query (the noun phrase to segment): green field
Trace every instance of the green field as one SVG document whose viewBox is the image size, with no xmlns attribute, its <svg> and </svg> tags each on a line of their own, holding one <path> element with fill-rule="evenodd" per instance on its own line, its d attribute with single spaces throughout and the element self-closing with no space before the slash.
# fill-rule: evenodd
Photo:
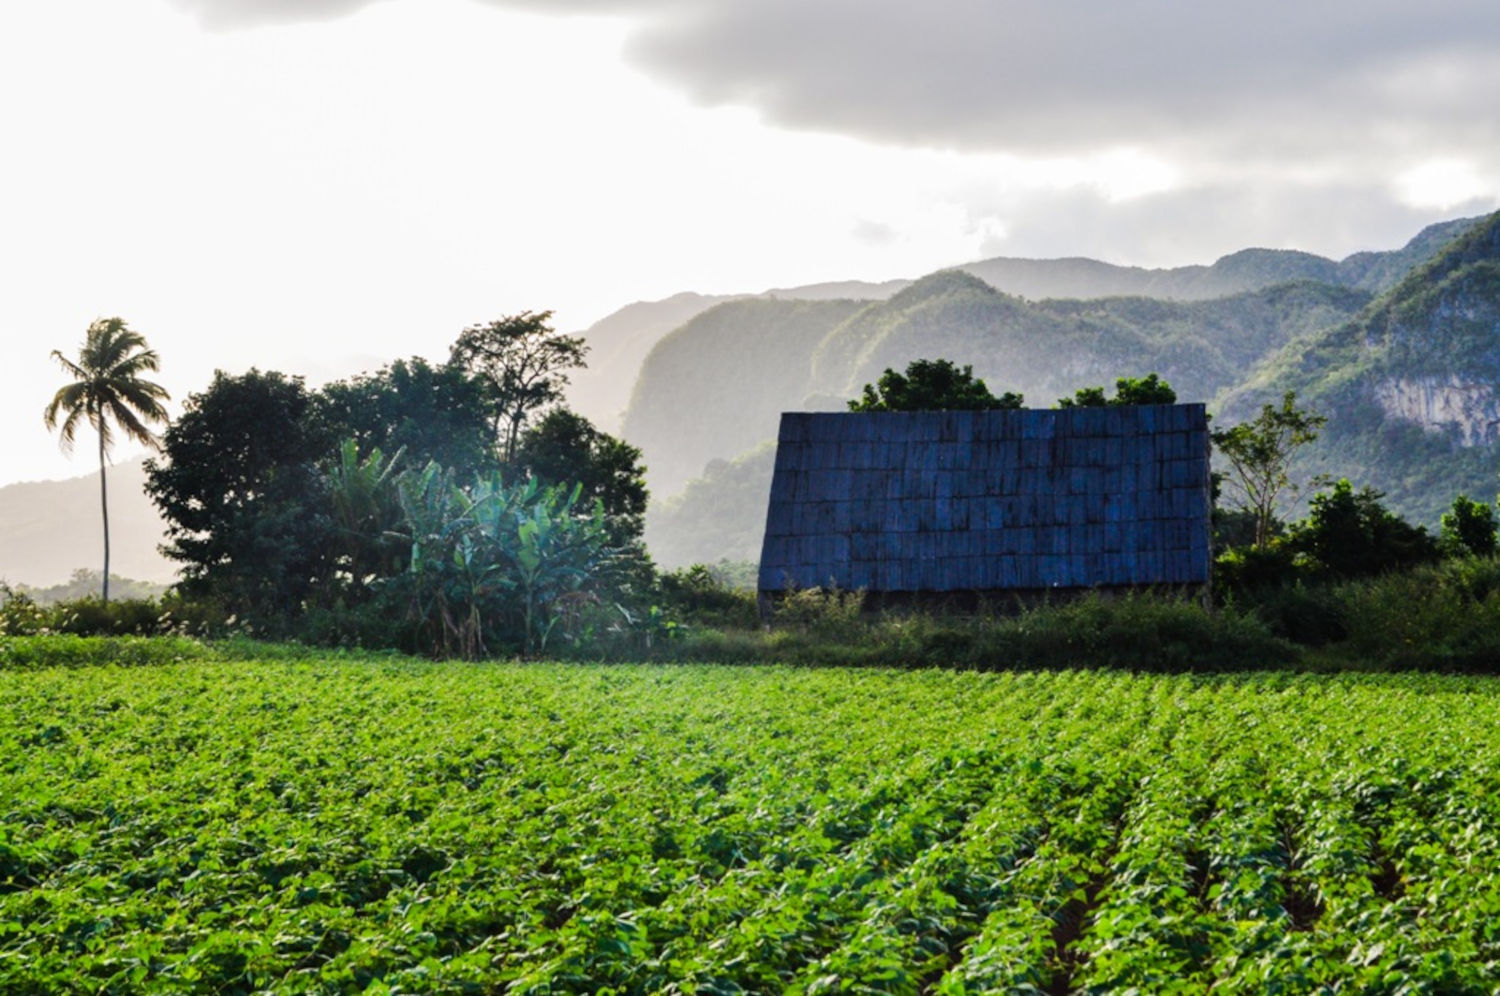
<svg viewBox="0 0 1500 996">
<path fill-rule="evenodd" d="M 1149 677 L 1107 672 L 1012 674 L 744 668 L 421 663 L 379 659 L 267 660 L 0 670 L 0 992 L 36 992 L 1042 992 L 1494 992 L 1500 983 L 1500 688 L 1493 680 L 1410 676 Z"/>
</svg>

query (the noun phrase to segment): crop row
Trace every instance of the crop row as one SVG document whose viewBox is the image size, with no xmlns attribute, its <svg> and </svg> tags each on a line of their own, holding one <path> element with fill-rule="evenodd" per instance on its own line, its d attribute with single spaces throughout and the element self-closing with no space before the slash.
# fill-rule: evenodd
<svg viewBox="0 0 1500 996">
<path fill-rule="evenodd" d="M 1425 677 L 1142 677 L 1115 673 L 979 674 L 826 670 L 478 665 L 308 660 L 0 672 L 0 990 L 10 992 L 341 991 L 1054 993 L 1072 991 L 1493 991 L 1500 982 L 1498 687 L 1486 680 Z"/>
</svg>

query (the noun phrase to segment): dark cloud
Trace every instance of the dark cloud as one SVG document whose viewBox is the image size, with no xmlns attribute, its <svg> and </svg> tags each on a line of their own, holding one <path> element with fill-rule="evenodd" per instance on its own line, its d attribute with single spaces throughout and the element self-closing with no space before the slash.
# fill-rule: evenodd
<svg viewBox="0 0 1500 996">
<path fill-rule="evenodd" d="M 1210 148 L 1226 153 L 1297 154 L 1316 147 L 1391 149 L 1457 139 L 1500 144 L 1491 103 L 1500 86 L 1500 4 L 1468 0 L 1332 0 L 1295 4 L 1176 0 L 712 0 L 481 0 L 533 12 L 614 14 L 635 23 L 629 53 L 636 65 L 685 89 L 705 104 L 733 103 L 756 108 L 775 124 L 844 133 L 895 144 L 1040 153 L 1115 145 Z M 337 16 L 380 0 L 173 0 L 211 24 L 228 25 Z"/>
</svg>

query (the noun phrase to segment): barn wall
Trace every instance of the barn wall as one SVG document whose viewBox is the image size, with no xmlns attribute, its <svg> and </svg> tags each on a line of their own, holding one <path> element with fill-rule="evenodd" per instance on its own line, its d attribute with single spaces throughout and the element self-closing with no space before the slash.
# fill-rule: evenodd
<svg viewBox="0 0 1500 996">
<path fill-rule="evenodd" d="M 1048 410 L 912 413 L 786 413 L 782 418 L 759 580 L 762 591 L 827 586 L 883 592 L 1005 591 L 1206 583 L 1209 570 L 1209 442 L 1205 406 L 1194 404 Z"/>
</svg>

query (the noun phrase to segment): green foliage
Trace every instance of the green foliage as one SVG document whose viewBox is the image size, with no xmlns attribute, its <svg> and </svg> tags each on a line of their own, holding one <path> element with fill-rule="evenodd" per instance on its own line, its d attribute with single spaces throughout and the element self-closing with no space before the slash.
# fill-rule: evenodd
<svg viewBox="0 0 1500 996">
<path fill-rule="evenodd" d="M 109 523 L 106 482 L 106 463 L 113 444 L 113 426 L 118 426 L 127 438 L 154 448 L 159 442 L 149 426 L 166 421 L 167 414 L 163 403 L 170 397 L 165 389 L 142 376 L 159 370 L 159 358 L 139 333 L 130 330 L 122 318 L 99 319 L 90 325 L 76 362 L 54 349 L 51 355 L 74 381 L 57 390 L 44 412 L 44 424 L 50 429 L 59 429 L 62 449 L 71 452 L 79 426 L 85 423 L 97 433 L 103 529 L 103 567 L 100 575 L 102 600 L 109 601 L 110 558 Z"/>
<path fill-rule="evenodd" d="M 1340 479 L 1331 490 L 1312 497 L 1308 517 L 1294 527 L 1288 542 L 1296 550 L 1310 558 L 1314 570 L 1334 578 L 1359 578 L 1410 567 L 1436 559 L 1438 546 L 1423 528 L 1411 526 L 1381 505 L 1382 494 L 1368 487 L 1355 491 L 1348 479 Z"/>
<path fill-rule="evenodd" d="M 856 412 L 961 410 L 1016 409 L 1023 405 L 1023 397 L 1010 391 L 997 398 L 988 389 L 983 380 L 973 377 L 972 366 L 959 367 L 945 359 L 930 360 L 920 359 L 910 362 L 903 375 L 887 367 L 875 385 L 866 384 L 861 399 L 848 401 L 849 411 Z"/>
<path fill-rule="evenodd" d="M 1104 386 L 1079 388 L 1072 397 L 1058 399 L 1058 408 L 1175 404 L 1177 399 L 1176 393 L 1155 371 L 1142 378 L 1123 377 L 1116 380 L 1116 395 L 1112 398 L 1106 399 Z"/>
<path fill-rule="evenodd" d="M 0 696 L 0 942 L 26 956 L 0 958 L 0 990 L 8 992 L 1052 992 L 1490 992 L 1500 985 L 1491 925 L 1500 838 L 1492 819 L 1500 701 L 1492 681 L 1424 675 L 1151 676 L 1123 672 L 991 674 L 839 669 L 434 664 L 391 658 L 319 656 L 279 647 L 246 662 L 183 647 L 185 661 L 142 668 L 37 666 L 8 670 Z"/>
<path fill-rule="evenodd" d="M 866 594 L 861 590 L 847 591 L 834 588 L 787 589 L 776 599 L 771 616 L 772 626 L 793 629 L 803 634 L 826 640 L 858 642 L 868 629 L 861 625 L 861 616 Z"/>
<path fill-rule="evenodd" d="M 409 570 L 393 582 L 409 601 L 411 616 L 425 635 L 426 649 L 435 655 L 471 658 L 488 655 L 492 642 L 516 645 L 528 652 L 543 650 L 556 626 L 570 631 L 586 606 L 598 603 L 619 557 L 602 510 L 596 503 L 591 513 L 579 507 L 580 487 L 543 486 L 534 478 L 507 487 L 498 476 L 482 477 L 469 487 L 458 486 L 452 473 L 430 463 L 421 473 L 408 474 L 399 481 L 400 500 L 410 545 Z"/>
<path fill-rule="evenodd" d="M 1369 580 L 1340 586 L 1337 594 L 1348 629 L 1348 641 L 1343 650 L 1345 657 L 1388 668 L 1435 668 L 1494 672 L 1500 659 L 1500 562 L 1492 558 L 1473 558 L 1420 567 L 1414 570 L 1390 573 Z"/>
<path fill-rule="evenodd" d="M 336 443 L 323 439 L 309 417 L 312 400 L 300 378 L 253 370 L 235 377 L 218 371 L 208 389 L 188 397 L 182 414 L 164 433 L 164 457 L 147 462 L 147 490 L 165 519 L 168 541 L 162 552 L 181 564 L 182 590 L 191 597 L 218 600 L 231 612 L 266 632 L 288 632 L 301 608 L 331 576 L 334 546 L 329 501 L 317 462 L 332 454 Z"/>
<path fill-rule="evenodd" d="M 1304 575 L 1303 565 L 1298 563 L 1296 549 L 1289 543 L 1277 541 L 1263 547 L 1249 545 L 1232 548 L 1216 558 L 1213 567 L 1213 579 L 1218 600 L 1222 603 L 1227 597 L 1240 596 L 1291 583 Z"/>
<path fill-rule="evenodd" d="M 463 329 L 450 350 L 450 364 L 469 373 L 484 385 L 487 403 L 492 414 L 492 431 L 500 450 L 502 463 L 513 464 L 525 424 L 534 413 L 562 399 L 562 392 L 569 382 L 568 370 L 585 366 L 587 347 L 581 337 L 556 334 L 550 324 L 552 312 L 527 312 Z"/>
<path fill-rule="evenodd" d="M 404 452 L 407 465 L 420 467 L 432 462 L 476 472 L 495 470 L 498 465 L 493 443 L 492 412 L 483 382 L 455 364 L 434 366 L 418 356 L 408 360 L 398 360 L 372 374 L 364 374 L 328 384 L 312 394 L 306 418 L 311 434 L 329 450 L 348 439 L 354 440 L 360 453 L 378 449 L 387 454 Z"/>
<path fill-rule="evenodd" d="M 180 664 L 187 661 L 214 661 L 219 656 L 212 648 L 192 638 L 157 636 L 109 636 L 62 634 L 19 635 L 0 631 L 0 675 L 26 670 L 65 668 L 134 667 Z M 4 861 L 4 843 L 0 838 L 0 861 Z M 7 891 L 0 887 L 0 896 Z"/>
<path fill-rule="evenodd" d="M 1229 483 L 1255 518 L 1255 546 L 1264 547 L 1271 541 L 1278 502 L 1283 493 L 1295 493 L 1299 488 L 1289 475 L 1289 463 L 1298 450 L 1316 440 L 1320 429 L 1327 421 L 1325 416 L 1296 407 L 1296 392 L 1287 391 L 1280 407 L 1265 404 L 1256 419 L 1211 432 L 1213 442 L 1230 465 Z"/>
<path fill-rule="evenodd" d="M 194 602 L 173 591 L 161 597 L 116 599 L 106 602 L 96 595 L 40 604 L 27 593 L 0 583 L 0 635 L 27 636 L 66 634 L 82 636 L 136 636 L 171 635 L 218 636 L 233 628 L 225 623 L 226 613 L 216 604 Z"/>
<path fill-rule="evenodd" d="M 663 601 L 669 610 L 691 624 L 752 629 L 759 625 L 757 598 L 752 581 L 749 587 L 732 583 L 734 579 L 718 568 L 699 563 L 674 571 L 662 572 L 658 582 Z"/>
<path fill-rule="evenodd" d="M 594 427 L 588 419 L 566 408 L 554 408 L 525 432 L 518 447 L 513 470 L 524 469 L 544 483 L 579 487 L 584 505 L 601 504 L 616 546 L 641 540 L 648 498 L 640 450 Z"/>
<path fill-rule="evenodd" d="M 356 440 L 349 438 L 339 448 L 337 461 L 325 472 L 325 487 L 330 503 L 334 542 L 336 546 L 335 568 L 356 591 L 379 579 L 392 576 L 405 568 L 404 547 L 397 532 L 402 520 L 395 473 L 405 451 L 398 451 L 388 459 L 378 446 L 361 459 Z"/>
<path fill-rule="evenodd" d="M 1462 493 L 1455 498 L 1450 510 L 1442 515 L 1440 543 L 1445 552 L 1452 556 L 1492 557 L 1497 551 L 1497 524 L 1494 506 L 1470 499 Z"/>
</svg>

